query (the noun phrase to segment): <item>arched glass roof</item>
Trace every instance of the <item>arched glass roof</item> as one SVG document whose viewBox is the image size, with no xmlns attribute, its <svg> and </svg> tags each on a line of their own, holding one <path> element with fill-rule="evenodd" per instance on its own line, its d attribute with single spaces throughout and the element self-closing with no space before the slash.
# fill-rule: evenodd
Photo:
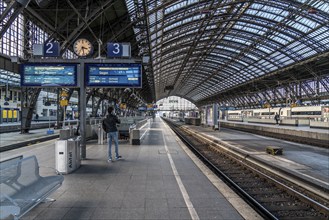
<svg viewBox="0 0 329 220">
<path fill-rule="evenodd" d="M 217 1 L 186 0 L 178 1 L 148 1 L 146 9 L 154 80 L 157 100 L 161 99 L 170 95 L 177 95 L 197 103 L 209 97 L 284 68 L 315 56 L 329 51 L 329 3 L 325 1 L 313 1 L 309 0 L 287 1 L 283 0 L 269 1 L 258 0 L 252 1 L 229 0 Z"/>
</svg>

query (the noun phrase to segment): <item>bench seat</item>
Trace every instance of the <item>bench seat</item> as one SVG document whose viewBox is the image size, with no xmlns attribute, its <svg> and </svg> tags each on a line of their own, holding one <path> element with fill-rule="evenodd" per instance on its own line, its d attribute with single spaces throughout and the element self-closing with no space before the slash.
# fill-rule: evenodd
<svg viewBox="0 0 329 220">
<path fill-rule="evenodd" d="M 45 200 L 49 195 L 61 186 L 64 179 L 63 175 L 59 175 L 49 176 L 43 177 L 39 175 L 39 168 L 36 156 L 32 156 L 22 159 L 14 164 L 7 166 L 0 170 L 1 183 L 0 190 L 0 205 L 3 212 L 0 217 L 5 218 L 9 216 L 1 216 L 4 214 L 9 213 L 15 217 L 15 219 L 22 217 L 26 213 L 41 202 Z"/>
</svg>

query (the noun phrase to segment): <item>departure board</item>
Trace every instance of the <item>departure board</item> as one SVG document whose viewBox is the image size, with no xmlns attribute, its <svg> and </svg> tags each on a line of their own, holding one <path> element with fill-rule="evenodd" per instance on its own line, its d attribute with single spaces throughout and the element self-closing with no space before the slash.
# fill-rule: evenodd
<svg viewBox="0 0 329 220">
<path fill-rule="evenodd" d="M 86 64 L 86 86 L 105 87 L 115 87 L 142 88 L 142 65 L 139 63 L 114 63 L 108 64 L 110 63 L 104 64 Z"/>
<path fill-rule="evenodd" d="M 29 63 L 27 64 L 21 64 L 21 86 L 42 87 L 56 87 L 67 86 L 77 86 L 77 64 L 49 63 Z"/>
</svg>

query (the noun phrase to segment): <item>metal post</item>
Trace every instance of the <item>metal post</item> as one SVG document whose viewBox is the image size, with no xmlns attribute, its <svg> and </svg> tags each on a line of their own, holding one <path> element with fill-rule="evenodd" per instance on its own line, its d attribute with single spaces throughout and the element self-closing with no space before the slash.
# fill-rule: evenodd
<svg viewBox="0 0 329 220">
<path fill-rule="evenodd" d="M 60 120 L 61 111 L 60 102 L 60 93 L 59 95 L 60 91 L 60 88 L 57 88 L 57 111 L 56 116 L 57 120 L 56 118 L 57 122 L 57 129 L 61 129 L 62 128 Z"/>
<path fill-rule="evenodd" d="M 80 85 L 79 96 L 79 112 L 80 118 L 79 116 L 80 126 L 80 130 L 81 140 L 80 144 L 81 148 L 81 155 L 82 159 L 86 159 L 86 104 L 87 106 L 86 99 L 86 92 L 84 80 L 84 63 L 82 62 L 80 63 L 79 80 Z"/>
<path fill-rule="evenodd" d="M 101 133 L 101 131 L 102 133 L 101 128 L 99 124 L 97 131 L 98 139 L 98 144 L 102 144 L 102 137 Z"/>
<path fill-rule="evenodd" d="M 218 120 L 218 106 L 215 102 L 215 104 L 213 104 L 213 122 L 214 130 L 216 130 L 217 125 L 216 127 Z"/>
</svg>

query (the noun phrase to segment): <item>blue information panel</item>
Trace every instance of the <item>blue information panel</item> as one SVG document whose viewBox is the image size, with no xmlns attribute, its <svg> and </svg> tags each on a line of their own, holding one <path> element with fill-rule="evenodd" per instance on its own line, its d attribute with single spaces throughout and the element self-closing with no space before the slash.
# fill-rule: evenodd
<svg viewBox="0 0 329 220">
<path fill-rule="evenodd" d="M 142 88 L 142 65 L 137 63 L 125 63 L 117 64 L 112 63 L 110 64 L 86 64 L 86 86 L 107 87 L 123 87 Z"/>
<path fill-rule="evenodd" d="M 34 87 L 35 86 L 49 87 L 72 86 L 77 86 L 77 64 L 49 63 L 30 63 L 26 64 L 22 64 L 20 68 L 21 78 L 21 86 L 30 86 Z"/>
</svg>

